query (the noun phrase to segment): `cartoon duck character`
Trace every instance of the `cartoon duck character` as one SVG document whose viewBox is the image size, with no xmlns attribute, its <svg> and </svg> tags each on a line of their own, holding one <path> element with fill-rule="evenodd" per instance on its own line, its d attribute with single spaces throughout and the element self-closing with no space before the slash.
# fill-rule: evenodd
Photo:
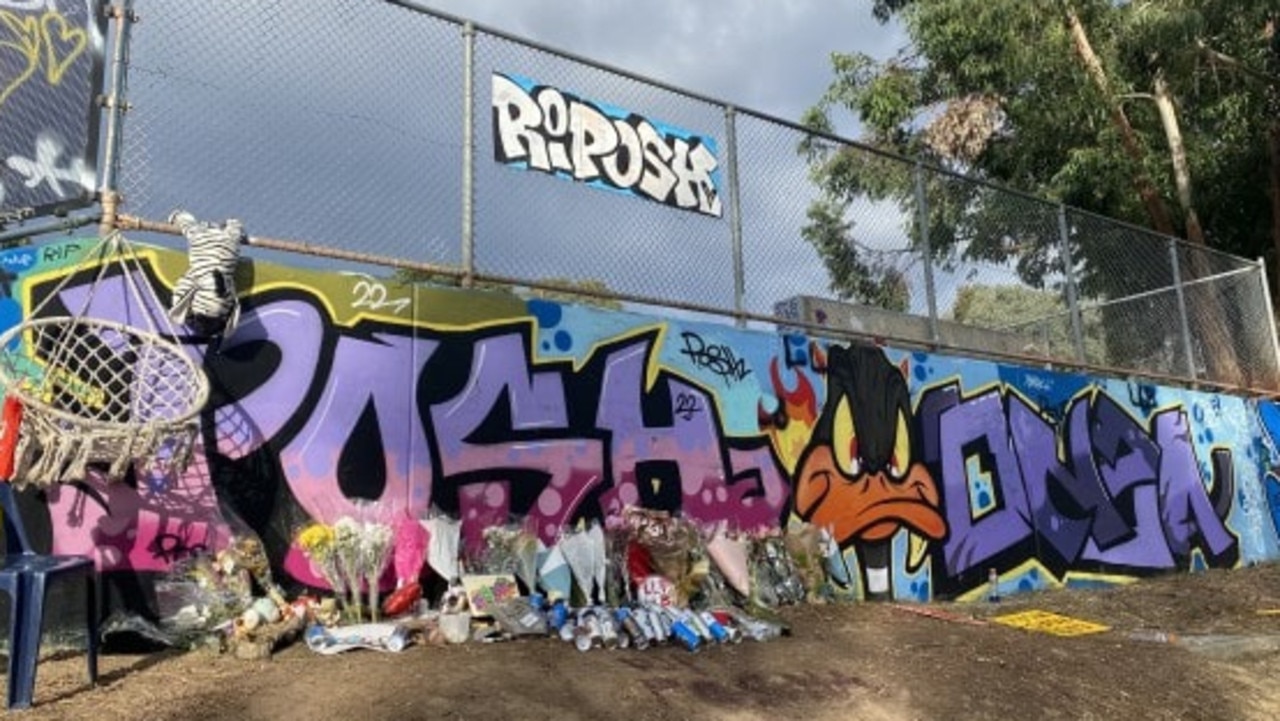
<svg viewBox="0 0 1280 721">
<path fill-rule="evenodd" d="M 860 559 L 866 598 L 877 600 L 892 598 L 890 568 L 892 539 L 903 527 L 920 539 L 937 541 L 946 537 L 946 523 L 940 511 L 940 495 L 933 477 L 920 460 L 907 385 L 902 371 L 891 364 L 880 350 L 870 345 L 852 344 L 847 347 L 831 346 L 826 360 L 827 398 L 809 441 L 798 462 L 795 475 L 794 510 L 800 518 L 828 531 L 841 549 L 854 548 Z M 924 559 L 913 554 L 907 566 L 917 566 Z"/>
</svg>

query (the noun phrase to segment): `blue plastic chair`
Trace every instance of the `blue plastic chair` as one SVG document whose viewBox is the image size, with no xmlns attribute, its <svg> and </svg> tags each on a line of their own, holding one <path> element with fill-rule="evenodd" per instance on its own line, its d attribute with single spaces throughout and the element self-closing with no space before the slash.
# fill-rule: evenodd
<svg viewBox="0 0 1280 721">
<path fill-rule="evenodd" d="M 99 638 L 97 598 L 97 573 L 93 559 L 85 556 L 56 556 L 35 554 L 28 540 L 11 484 L 0 481 L 0 504 L 3 508 L 6 552 L 0 564 L 0 590 L 9 595 L 10 603 L 7 705 L 8 709 L 24 709 L 32 706 L 38 658 L 42 637 L 45 602 L 49 585 L 61 579 L 82 580 L 85 588 L 86 604 L 88 674 L 90 686 L 96 684 L 98 672 L 97 661 Z"/>
</svg>

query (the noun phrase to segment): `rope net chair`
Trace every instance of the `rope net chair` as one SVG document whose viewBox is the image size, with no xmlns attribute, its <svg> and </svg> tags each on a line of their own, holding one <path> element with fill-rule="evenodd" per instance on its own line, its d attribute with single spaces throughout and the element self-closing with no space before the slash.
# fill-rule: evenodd
<svg viewBox="0 0 1280 721">
<path fill-rule="evenodd" d="M 209 397 L 209 383 L 201 368 L 176 341 L 176 335 L 160 301 L 145 278 L 142 263 L 133 246 L 117 231 L 99 241 L 30 313 L 27 320 L 0 334 L 0 385 L 4 390 L 4 430 L 0 434 L 0 478 L 9 478 L 17 486 L 51 484 L 83 479 L 94 465 L 112 481 L 122 478 L 130 465 L 142 462 L 162 472 L 182 472 L 190 461 L 198 429 L 198 415 Z M 140 316 L 146 328 L 87 315 L 94 297 L 107 279 L 117 285 L 108 270 L 118 268 L 129 320 Z M 79 311 L 71 315 L 42 317 L 42 313 L 72 279 L 93 271 L 97 268 Z"/>
</svg>

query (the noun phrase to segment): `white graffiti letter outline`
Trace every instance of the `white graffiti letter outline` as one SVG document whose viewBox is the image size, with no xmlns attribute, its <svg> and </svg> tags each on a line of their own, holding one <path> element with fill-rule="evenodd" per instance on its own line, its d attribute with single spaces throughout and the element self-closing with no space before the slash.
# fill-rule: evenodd
<svg viewBox="0 0 1280 721">
<path fill-rule="evenodd" d="M 74 158 L 66 168 L 58 168 L 58 160 L 62 156 L 64 148 L 57 140 L 45 134 L 41 134 L 37 139 L 34 158 L 27 158 L 17 155 L 11 156 L 6 160 L 8 167 L 26 178 L 25 186 L 33 189 L 46 182 L 59 198 L 66 197 L 60 181 L 78 184 L 86 188 L 92 187 L 83 158 Z"/>
</svg>

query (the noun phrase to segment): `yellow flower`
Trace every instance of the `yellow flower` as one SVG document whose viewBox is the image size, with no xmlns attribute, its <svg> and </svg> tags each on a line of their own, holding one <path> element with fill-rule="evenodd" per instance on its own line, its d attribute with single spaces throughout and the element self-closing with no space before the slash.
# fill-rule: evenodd
<svg viewBox="0 0 1280 721">
<path fill-rule="evenodd" d="M 302 550 L 309 555 L 320 555 L 330 552 L 333 548 L 335 537 L 333 529 L 329 526 L 319 523 L 314 523 L 301 531 L 298 536 L 297 541 Z"/>
</svg>

